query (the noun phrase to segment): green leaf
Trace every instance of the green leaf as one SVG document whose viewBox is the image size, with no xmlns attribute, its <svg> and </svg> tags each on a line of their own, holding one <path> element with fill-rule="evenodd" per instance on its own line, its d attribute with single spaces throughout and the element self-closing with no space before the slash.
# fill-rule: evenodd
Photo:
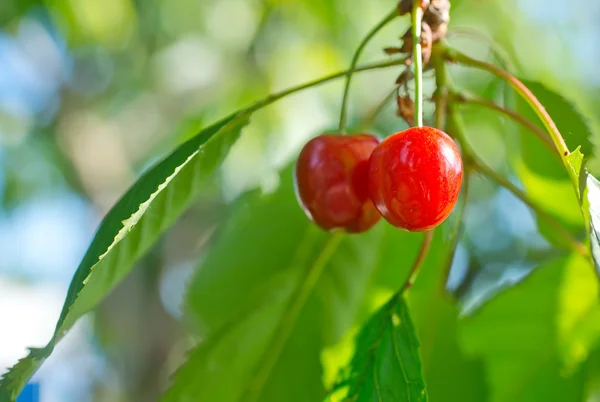
<svg viewBox="0 0 600 402">
<path fill-rule="evenodd" d="M 352 328 L 373 310 L 371 292 L 383 272 L 389 276 L 394 269 L 397 277 L 405 277 L 410 262 L 404 260 L 415 254 L 414 241 L 402 242 L 407 237 L 421 237 L 393 229 L 382 222 L 367 233 L 359 235 L 334 235 L 320 231 L 306 218 L 295 197 L 292 166 L 283 171 L 278 189 L 273 193 L 265 195 L 255 192 L 242 197 L 233 208 L 230 216 L 190 283 L 186 299 L 187 318 L 203 339 L 191 352 L 189 358 L 176 373 L 171 386 L 165 396 L 164 401 L 290 401 L 322 400 L 325 395 L 324 371 L 321 365 L 321 352 L 328 346 L 334 345 Z M 400 260 L 383 259 L 390 247 L 403 256 Z M 225 351 L 235 351 L 235 359 L 225 355 Z"/>
<path fill-rule="evenodd" d="M 18 394 L 28 380 L 34 374 L 37 369 L 50 354 L 53 351 L 46 348 L 30 348 L 28 356 L 19 360 L 3 377 L 0 389 L 0 402 L 10 402 L 15 400 Z"/>
<path fill-rule="evenodd" d="M 496 296 L 473 315 L 464 319 L 460 324 L 462 345 L 469 354 L 484 359 L 487 367 L 487 379 L 492 391 L 491 402 L 520 401 L 554 401 L 581 400 L 581 376 L 579 365 L 586 357 L 600 333 L 600 322 L 596 321 L 598 302 L 598 282 L 590 266 L 584 258 L 575 255 L 555 260 L 538 268 L 523 281 Z M 587 335 L 581 336 L 584 331 Z"/>
<path fill-rule="evenodd" d="M 349 371 L 342 380 L 343 387 L 336 390 L 330 399 L 335 400 L 398 402 L 407 401 L 428 401 L 419 352 L 419 343 L 404 297 L 396 295 L 384 306 L 366 323 L 357 339 L 356 353 L 349 367 Z"/>
<path fill-rule="evenodd" d="M 567 168 L 572 176 L 577 179 L 576 194 L 578 199 L 581 200 L 581 187 L 581 174 L 583 167 L 583 162 L 584 156 L 581 152 L 578 146 L 574 151 L 567 155 Z"/>
<path fill-rule="evenodd" d="M 0 401 L 14 400 L 29 378 L 50 354 L 54 346 L 71 327 L 79 317 L 93 308 L 129 273 L 133 265 L 182 213 L 200 192 L 204 184 L 213 177 L 214 173 L 239 135 L 242 127 L 248 120 L 229 117 L 206 129 L 180 146 L 167 157 L 143 175 L 106 215 L 73 278 L 53 337 L 46 348 L 33 350 L 28 357 L 22 360 L 0 380 Z"/>
<path fill-rule="evenodd" d="M 418 252 L 424 236 L 399 230 L 391 225 L 383 224 L 383 237 L 380 243 L 377 261 L 377 265 L 374 270 L 371 281 L 363 284 L 367 288 L 365 299 L 361 305 L 351 330 L 346 333 L 340 342 L 328 346 L 322 351 L 321 356 L 324 372 L 324 382 L 327 389 L 331 389 L 338 381 L 341 371 L 347 369 L 354 353 L 356 337 L 363 325 L 365 320 L 369 318 L 385 304 L 389 301 L 392 296 L 405 282 L 410 268 Z"/>
</svg>

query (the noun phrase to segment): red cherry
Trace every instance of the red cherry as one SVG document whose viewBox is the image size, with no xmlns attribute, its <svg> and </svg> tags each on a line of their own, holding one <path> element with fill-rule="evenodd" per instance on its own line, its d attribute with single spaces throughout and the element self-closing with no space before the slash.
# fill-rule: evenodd
<svg viewBox="0 0 600 402">
<path fill-rule="evenodd" d="M 429 127 L 415 127 L 392 135 L 381 142 L 371 156 L 369 174 L 369 193 L 376 207 L 388 222 L 397 227 L 410 231 L 424 231 L 434 228 L 447 218 L 456 204 L 462 183 L 463 169 L 460 153 L 454 141 L 445 132 Z"/>
<path fill-rule="evenodd" d="M 369 197 L 368 182 L 369 159 L 373 151 L 379 144 L 378 138 L 367 134 L 350 135 L 346 136 L 329 134 L 324 134 L 309 141 L 302 150 L 297 161 L 295 181 L 297 197 L 306 214 L 320 227 L 326 230 L 341 229 L 351 233 L 363 232 L 374 226 L 381 217 Z"/>
</svg>

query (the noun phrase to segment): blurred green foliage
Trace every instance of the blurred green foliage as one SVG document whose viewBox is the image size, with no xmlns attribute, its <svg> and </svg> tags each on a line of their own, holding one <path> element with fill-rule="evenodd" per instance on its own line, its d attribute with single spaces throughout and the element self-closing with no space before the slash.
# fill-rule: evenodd
<svg viewBox="0 0 600 402">
<path fill-rule="evenodd" d="M 360 237 L 322 234 L 307 219 L 297 204 L 292 179 L 293 157 L 308 138 L 336 126 L 342 90 L 341 81 L 295 95 L 254 114 L 239 139 L 240 128 L 218 131 L 212 123 L 278 90 L 345 69 L 362 35 L 395 5 L 394 0 L 69 0 L 64 2 L 7 0 L 0 4 L 0 18 L 6 43 L 13 41 L 40 81 L 58 86 L 47 104 L 16 113 L 9 102 L 0 103 L 0 165 L 3 214 L 42 194 L 64 191 L 78 194 L 103 216 L 114 203 L 74 278 L 56 333 L 48 349 L 33 351 L 33 357 L 1 381 L 0 401 L 10 400 L 78 317 L 106 298 L 96 311 L 96 333 L 107 362 L 121 381 L 116 392 L 98 381 L 93 399 L 115 401 L 156 400 L 165 389 L 164 401 L 323 401 L 348 368 L 381 375 L 383 385 L 398 388 L 425 381 L 429 400 L 434 402 L 591 402 L 600 398 L 598 279 L 590 260 L 571 254 L 548 227 L 517 199 L 478 175 L 472 175 L 464 214 L 456 212 L 437 232 L 416 284 L 402 301 L 390 298 L 404 282 L 423 236 L 401 232 L 383 222 Z M 498 63 L 497 47 L 513 73 L 530 79 L 525 81 L 546 106 L 572 150 L 581 145 L 590 170 L 597 174 L 599 81 L 584 40 L 599 32 L 585 1 L 552 1 L 530 8 L 532 1 L 454 0 L 448 43 L 473 56 Z M 467 137 L 477 153 L 495 170 L 522 187 L 537 205 L 584 239 L 587 221 L 560 162 L 525 129 L 487 110 L 461 107 Z M 405 127 L 389 103 L 368 127 L 362 127 L 390 91 L 400 69 L 379 70 L 356 75 L 351 93 L 350 123 L 384 137 Z M 471 92 L 511 108 L 535 122 L 538 119 L 498 80 L 483 72 L 451 66 L 450 73 L 457 89 Z M 388 27 L 369 45 L 363 60 L 384 60 L 383 47 L 396 46 L 409 21 L 401 19 Z M 182 264 L 194 265 L 184 296 L 170 292 L 155 306 L 164 279 Z M 162 332 L 168 304 L 181 304 L 180 315 L 172 314 L 186 335 Z M 377 382 L 349 383 L 359 400 L 376 400 Z M 118 336 L 118 328 L 135 327 L 139 313 L 154 318 L 140 323 L 139 333 L 161 333 L 155 338 Z M 111 302 L 140 296 L 138 310 L 116 309 Z M 383 401 L 415 401 L 392 389 L 383 389 Z M 142 176 L 121 201 L 116 201 L 146 168 L 166 155 L 170 155 Z M 126 281 L 110 293 L 138 260 L 136 281 Z M 407 363 L 412 374 L 404 378 L 396 363 Z M 433 80 L 426 75 L 426 94 L 433 92 Z M 426 122 L 432 122 L 432 103 L 426 105 Z M 143 280 L 150 291 L 138 292 L 135 284 Z M 392 356 L 395 338 L 403 350 Z"/>
</svg>

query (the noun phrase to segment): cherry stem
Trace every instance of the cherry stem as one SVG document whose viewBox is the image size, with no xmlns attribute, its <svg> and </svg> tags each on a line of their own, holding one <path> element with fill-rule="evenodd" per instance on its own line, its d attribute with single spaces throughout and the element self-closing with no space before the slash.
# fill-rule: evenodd
<svg viewBox="0 0 600 402">
<path fill-rule="evenodd" d="M 556 156 L 560 158 L 560 156 L 553 143 L 546 133 L 532 122 L 521 115 L 520 114 L 505 108 L 487 99 L 471 95 L 461 94 L 452 94 L 453 99 L 457 102 L 466 104 L 477 105 L 496 111 L 511 119 L 524 127 L 533 133 L 536 137 L 542 141 L 545 146 L 552 150 L 552 153 Z"/>
<path fill-rule="evenodd" d="M 423 127 L 423 90 L 422 86 L 423 80 L 423 65 L 421 39 L 423 12 L 421 5 L 421 0 L 413 0 L 413 5 L 411 17 L 413 45 L 413 71 L 415 79 L 415 122 L 417 127 Z"/>
<path fill-rule="evenodd" d="M 531 91 L 519 80 L 514 76 L 508 72 L 492 64 L 474 59 L 454 49 L 446 48 L 446 57 L 448 60 L 458 62 L 468 66 L 484 70 L 489 72 L 506 81 L 530 106 L 541 120 L 548 132 L 555 146 L 558 151 L 574 186 L 577 192 L 579 188 L 579 183 L 576 172 L 572 169 L 568 168 L 569 163 L 567 158 L 570 152 L 561 134 L 556 125 L 544 107 Z"/>
<path fill-rule="evenodd" d="M 420 247 L 419 251 L 415 260 L 413 264 L 410 269 L 408 278 L 401 290 L 403 292 L 411 288 L 412 287 L 425 260 L 429 251 L 435 230 L 433 229 L 426 232 Z"/>
<path fill-rule="evenodd" d="M 369 31 L 356 50 L 354 54 L 349 68 L 345 74 L 346 76 L 346 81 L 342 101 L 339 124 L 339 130 L 342 134 L 346 132 L 348 108 L 349 95 L 351 82 L 353 74 L 357 71 L 356 66 L 361 55 L 364 49 L 371 39 L 390 22 L 400 15 L 396 8 L 382 20 L 373 28 Z"/>
</svg>

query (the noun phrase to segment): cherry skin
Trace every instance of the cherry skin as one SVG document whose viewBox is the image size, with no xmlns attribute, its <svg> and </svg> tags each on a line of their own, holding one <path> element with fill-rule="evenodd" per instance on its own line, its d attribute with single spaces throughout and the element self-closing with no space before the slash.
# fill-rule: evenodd
<svg viewBox="0 0 600 402">
<path fill-rule="evenodd" d="M 312 139 L 304 146 L 297 160 L 295 175 L 296 194 L 301 205 L 308 217 L 324 230 L 343 230 L 350 233 L 358 233 L 366 231 L 376 224 L 382 218 L 370 199 L 368 189 L 368 179 L 369 159 L 373 151 L 379 145 L 379 138 L 368 134 L 344 135 L 324 134 Z"/>
<path fill-rule="evenodd" d="M 449 216 L 457 201 L 462 183 L 463 167 L 459 150 L 452 138 L 442 131 L 429 127 L 415 127 L 392 135 L 381 142 L 371 156 L 369 171 L 369 193 L 376 207 L 386 220 L 394 226 L 410 231 L 417 232 L 430 230 L 440 224 Z"/>
</svg>

